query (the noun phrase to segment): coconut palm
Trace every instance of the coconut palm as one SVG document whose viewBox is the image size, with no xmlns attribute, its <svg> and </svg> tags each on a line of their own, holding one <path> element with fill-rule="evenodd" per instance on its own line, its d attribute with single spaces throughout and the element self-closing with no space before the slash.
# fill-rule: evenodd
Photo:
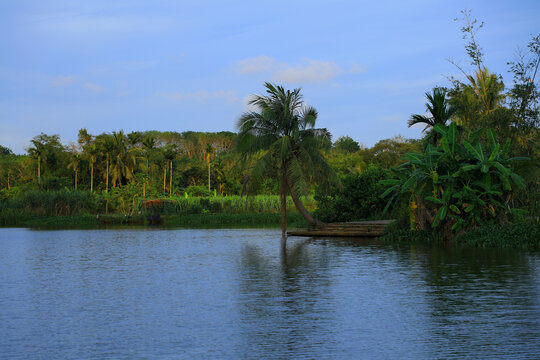
<svg viewBox="0 0 540 360">
<path fill-rule="evenodd" d="M 85 154 L 89 162 L 91 175 L 90 180 L 90 191 L 93 192 L 93 185 L 94 169 L 94 165 L 96 162 L 98 154 L 98 150 L 95 143 L 88 146 L 86 151 Z"/>
<path fill-rule="evenodd" d="M 133 154 L 128 151 L 128 145 L 127 147 L 126 137 L 123 130 L 117 132 L 113 131 L 112 135 L 112 139 L 114 146 L 114 150 L 112 158 L 111 156 L 112 176 L 112 184 L 114 188 L 118 183 L 119 187 L 122 183 L 122 180 L 126 179 L 130 179 L 134 176 L 131 170 L 134 162 L 134 158 Z"/>
<path fill-rule="evenodd" d="M 315 108 L 305 105 L 300 94 L 300 89 L 288 90 L 270 83 L 265 83 L 267 95 L 263 96 L 256 95 L 249 104 L 257 107 L 259 111 L 250 111 L 243 114 L 238 122 L 239 133 L 237 147 L 241 154 L 247 157 L 256 154 L 260 155 L 250 171 L 251 184 L 259 184 L 265 176 L 274 176 L 280 185 L 282 233 L 285 237 L 286 225 L 286 197 L 289 192 L 296 207 L 306 220 L 314 227 L 321 226 L 322 222 L 316 219 L 305 209 L 298 195 L 306 191 L 309 187 L 309 181 L 316 180 L 338 183 L 337 177 L 322 155 L 321 149 L 331 147 L 331 134 L 325 129 L 314 129 L 315 124 L 318 114 Z"/>
<path fill-rule="evenodd" d="M 169 196 L 172 196 L 172 182 L 173 162 L 174 158 L 175 160 L 177 148 L 175 144 L 170 144 L 163 148 L 164 175 L 164 185 L 163 190 L 165 193 L 166 189 L 166 176 L 167 168 L 171 169 L 170 170 L 169 185 Z"/>
<path fill-rule="evenodd" d="M 409 127 L 410 127 L 416 124 L 425 124 L 423 131 L 430 129 L 428 136 L 432 144 L 436 145 L 441 135 L 432 129 L 438 124 L 445 125 L 455 113 L 456 109 L 448 103 L 446 90 L 442 88 L 434 88 L 431 94 L 427 92 L 425 94 L 428 101 L 425 105 L 430 115 L 429 116 L 417 114 L 413 114 L 407 123 Z"/>
<path fill-rule="evenodd" d="M 115 148 L 115 144 L 113 139 L 111 135 L 107 134 L 102 134 L 98 139 L 102 156 L 105 158 L 106 164 L 106 171 L 105 175 L 106 181 L 106 192 L 108 192 L 109 178 L 109 167 Z"/>
<path fill-rule="evenodd" d="M 71 158 L 71 160 L 67 166 L 67 168 L 71 168 L 74 171 L 75 175 L 75 179 L 74 186 L 76 191 L 77 189 L 77 177 L 79 169 L 79 165 L 81 160 L 81 156 L 80 153 L 74 153 Z"/>
<path fill-rule="evenodd" d="M 27 149 L 29 154 L 30 155 L 37 160 L 38 182 L 39 185 L 40 183 L 41 171 L 41 162 L 47 155 L 47 149 L 45 145 L 41 142 L 35 138 L 31 140 L 31 142 L 33 146 Z"/>
<path fill-rule="evenodd" d="M 206 149 L 206 160 L 208 167 L 208 190 L 210 193 L 211 189 L 211 185 L 210 170 L 210 157 L 214 150 L 214 149 L 211 144 L 207 144 Z"/>
</svg>

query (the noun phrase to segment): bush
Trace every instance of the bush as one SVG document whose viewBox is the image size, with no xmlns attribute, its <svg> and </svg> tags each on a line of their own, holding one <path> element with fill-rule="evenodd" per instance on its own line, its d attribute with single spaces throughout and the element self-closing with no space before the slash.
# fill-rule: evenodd
<svg viewBox="0 0 540 360">
<path fill-rule="evenodd" d="M 454 239 L 455 243 L 470 245 L 478 247 L 491 247 L 514 248 L 529 250 L 540 250 L 540 224 L 536 223 L 520 223 L 516 224 L 494 225 L 483 226 L 475 229 Z"/>
<path fill-rule="evenodd" d="M 328 222 L 339 222 L 366 219 L 379 219 L 385 216 L 382 214 L 386 204 L 386 201 L 380 197 L 386 189 L 385 185 L 380 184 L 380 180 L 388 179 L 391 175 L 388 171 L 382 168 L 374 166 L 370 166 L 367 170 L 359 174 L 352 174 L 347 176 L 342 179 L 343 189 L 335 189 L 329 193 L 321 193 L 319 190 L 315 196 L 318 206 L 315 215 L 323 221 Z"/>
</svg>

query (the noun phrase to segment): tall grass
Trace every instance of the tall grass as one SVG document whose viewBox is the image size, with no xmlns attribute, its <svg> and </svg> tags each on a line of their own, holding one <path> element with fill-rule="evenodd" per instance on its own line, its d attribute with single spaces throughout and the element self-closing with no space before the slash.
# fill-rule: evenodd
<svg viewBox="0 0 540 360">
<path fill-rule="evenodd" d="M 30 214 L 40 216 L 68 216 L 77 215 L 83 213 L 97 213 L 102 207 L 102 198 L 94 193 L 86 191 L 73 190 L 43 191 L 33 190 L 21 194 L 3 205 L 4 209 L 8 208 L 21 213 Z"/>
<path fill-rule="evenodd" d="M 238 214 L 253 213 L 280 213 L 280 198 L 276 195 L 258 195 L 247 198 L 238 196 L 216 197 L 175 197 L 168 199 L 160 210 L 164 214 L 180 214 L 184 215 L 193 214 L 220 213 Z M 301 197 L 304 206 L 311 211 L 315 209 L 316 204 L 312 196 Z M 289 196 L 287 199 L 287 212 L 296 212 L 296 208 L 292 200 Z"/>
</svg>

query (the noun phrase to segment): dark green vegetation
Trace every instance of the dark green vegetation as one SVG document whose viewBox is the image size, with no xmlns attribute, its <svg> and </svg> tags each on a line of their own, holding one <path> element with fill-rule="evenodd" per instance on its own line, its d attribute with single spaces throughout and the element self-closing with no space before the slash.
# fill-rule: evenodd
<svg viewBox="0 0 540 360">
<path fill-rule="evenodd" d="M 398 220 L 386 239 L 423 239 L 465 242 L 471 244 L 496 244 L 519 233 L 525 243 L 534 243 L 535 238 L 540 207 L 540 122 L 537 72 L 540 65 L 540 36 L 533 37 L 522 55 L 509 64 L 513 79 L 512 86 L 505 86 L 502 77 L 489 71 L 475 36 L 479 28 L 468 12 L 464 12 L 466 51 L 471 60 L 471 70 L 459 67 L 464 80 L 452 78 L 449 87 L 437 87 L 426 93 L 426 114 L 413 114 L 407 123 L 425 125 L 425 137 L 419 140 L 408 140 L 398 136 L 380 141 L 368 149 L 349 137 L 341 137 L 332 144 L 329 130 L 314 128 L 318 114 L 314 108 L 305 106 L 299 88 L 291 91 L 267 82 L 265 95 L 255 96 L 252 103 L 258 110 L 243 114 L 238 123 L 239 133 L 163 132 L 152 131 L 125 133 L 121 131 L 94 135 L 81 128 L 76 145 L 63 146 L 58 135 L 38 134 L 31 142 L 26 155 L 15 155 L 8 148 L 0 147 L 0 225 L 33 226 L 37 224 L 142 224 L 147 216 L 158 212 L 163 215 L 164 223 L 186 226 L 276 226 L 280 221 L 283 228 L 290 220 L 285 215 L 301 216 L 312 226 L 320 225 L 321 221 L 332 222 L 394 218 Z M 145 200 L 161 199 L 159 211 L 143 206 Z M 479 243 L 469 234 L 478 234 Z"/>
</svg>

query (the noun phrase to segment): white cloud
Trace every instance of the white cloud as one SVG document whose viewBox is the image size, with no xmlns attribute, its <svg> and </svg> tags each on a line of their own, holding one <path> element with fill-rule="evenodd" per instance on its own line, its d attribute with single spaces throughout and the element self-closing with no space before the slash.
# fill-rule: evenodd
<svg viewBox="0 0 540 360">
<path fill-rule="evenodd" d="M 310 59 L 305 59 L 306 64 L 293 67 L 288 65 L 280 65 L 274 76 L 275 81 L 286 83 L 322 83 L 334 78 L 342 72 L 339 66 L 333 62 L 322 61 Z"/>
<path fill-rule="evenodd" d="M 350 69 L 349 72 L 353 74 L 358 74 L 365 73 L 367 71 L 366 68 L 361 66 L 357 64 L 353 64 Z"/>
<path fill-rule="evenodd" d="M 334 62 L 311 59 L 304 59 L 300 65 L 292 65 L 284 63 L 277 63 L 273 58 L 262 55 L 255 57 L 241 60 L 234 63 L 232 67 L 233 71 L 244 74 L 255 73 L 272 73 L 271 77 L 273 81 L 284 83 L 324 83 L 334 78 L 343 72 L 341 68 Z"/>
<path fill-rule="evenodd" d="M 90 83 L 86 83 L 83 85 L 85 89 L 98 93 L 104 91 L 104 87 L 100 85 Z"/>
<path fill-rule="evenodd" d="M 234 103 L 240 101 L 233 91 L 225 90 L 220 90 L 211 92 L 204 90 L 190 93 L 171 93 L 157 92 L 156 96 L 171 100 L 184 101 L 197 101 L 203 103 L 212 100 L 223 99 L 229 103 Z"/>
<path fill-rule="evenodd" d="M 240 73 L 253 73 L 266 72 L 271 71 L 274 67 L 275 62 L 273 58 L 262 55 L 264 56 L 259 56 L 238 61 L 233 64 L 233 71 Z"/>
<path fill-rule="evenodd" d="M 64 76 L 61 75 L 56 77 L 51 80 L 51 85 L 55 87 L 66 86 L 71 84 L 75 82 L 75 80 L 72 75 Z"/>
</svg>

